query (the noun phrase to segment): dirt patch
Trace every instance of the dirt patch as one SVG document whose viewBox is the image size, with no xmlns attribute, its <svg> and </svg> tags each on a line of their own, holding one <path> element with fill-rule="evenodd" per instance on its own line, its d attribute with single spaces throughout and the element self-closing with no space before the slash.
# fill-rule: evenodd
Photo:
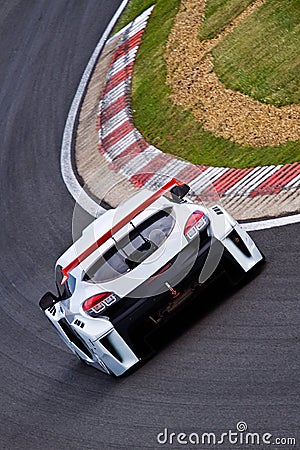
<svg viewBox="0 0 300 450">
<path fill-rule="evenodd" d="M 245 146 L 272 146 L 281 144 L 289 140 L 296 141 L 300 139 L 300 105 L 291 105 L 280 108 L 254 100 L 248 96 L 226 88 L 219 80 L 214 71 L 213 59 L 211 51 L 220 41 L 254 11 L 264 4 L 266 0 L 257 0 L 247 8 L 215 39 L 199 42 L 199 31 L 204 15 L 206 2 L 202 0 L 182 0 L 180 9 L 176 17 L 169 37 L 165 56 L 167 63 L 167 83 L 171 88 L 173 93 L 171 97 L 174 103 L 192 111 L 195 120 L 201 122 L 205 130 L 209 131 L 216 135 L 235 142 Z"/>
</svg>

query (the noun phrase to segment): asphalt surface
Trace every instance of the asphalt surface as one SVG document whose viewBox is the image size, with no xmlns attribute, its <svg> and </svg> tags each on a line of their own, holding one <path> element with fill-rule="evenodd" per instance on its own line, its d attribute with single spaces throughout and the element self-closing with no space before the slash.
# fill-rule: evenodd
<svg viewBox="0 0 300 450">
<path fill-rule="evenodd" d="M 237 422 L 246 421 L 250 432 L 270 433 L 278 437 L 296 437 L 299 441 L 295 447 L 273 445 L 272 448 L 300 448 L 299 423 L 299 324 L 299 225 L 251 233 L 269 261 L 260 275 L 233 294 L 212 293 L 205 304 L 212 303 L 212 307 L 202 306 L 183 316 L 183 324 L 177 321 L 169 331 L 172 338 L 164 342 L 159 354 L 130 376 L 116 380 L 82 364 L 68 350 L 56 335 L 38 308 L 38 300 L 45 290 L 54 289 L 53 270 L 55 260 L 71 243 L 71 221 L 74 204 L 60 177 L 59 156 L 62 133 L 68 110 L 84 67 L 102 32 L 120 2 L 109 0 L 86 1 L 48 0 L 2 0 L 0 6 L 0 136 L 1 142 L 0 159 L 1 181 L 0 215 L 1 219 L 0 250 L 0 449 L 54 449 L 160 448 L 155 438 L 166 426 L 170 433 L 212 432 L 217 434 L 236 429 Z M 223 445 L 219 448 L 247 448 L 240 445 Z M 177 444 L 171 448 L 191 447 Z M 200 445 L 191 448 L 210 448 Z"/>
</svg>

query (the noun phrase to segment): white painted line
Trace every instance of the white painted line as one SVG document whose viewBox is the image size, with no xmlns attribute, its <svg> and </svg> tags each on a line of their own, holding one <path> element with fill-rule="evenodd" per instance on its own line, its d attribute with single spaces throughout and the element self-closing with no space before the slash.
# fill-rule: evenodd
<svg viewBox="0 0 300 450">
<path fill-rule="evenodd" d="M 129 26 L 130 33 L 136 34 L 136 29 L 139 29 L 139 26 L 141 26 L 140 30 L 141 29 L 145 28 L 145 27 L 154 7 L 154 5 L 145 10 L 140 16 L 139 16 L 135 19 L 133 21 L 130 25 L 132 26 L 130 27 Z"/>
<path fill-rule="evenodd" d="M 210 185 L 222 176 L 228 171 L 230 170 L 230 168 L 226 168 L 220 167 L 222 168 L 218 168 L 219 170 L 213 174 L 213 175 L 209 177 Z M 204 173 L 205 175 L 205 172 Z M 203 190 L 203 187 L 202 188 Z"/>
<path fill-rule="evenodd" d="M 217 174 L 218 172 L 218 168 L 210 167 L 208 169 L 203 172 L 202 172 L 199 170 L 200 173 L 189 183 L 190 187 L 195 191 L 196 189 L 204 183 L 207 183 L 209 180 L 211 175 L 215 173 L 217 168 Z"/>
<path fill-rule="evenodd" d="M 263 183 L 266 179 L 270 178 L 274 173 L 278 171 L 278 169 L 282 166 L 275 166 L 277 167 L 272 166 L 268 166 L 265 170 L 263 170 L 260 172 L 242 189 L 242 194 L 244 195 L 248 195 L 249 193 L 254 191 L 256 187 Z"/>
<path fill-rule="evenodd" d="M 111 43 L 114 40 L 131 27 L 132 27 L 132 22 L 131 22 L 119 31 L 108 40 L 107 43 Z M 143 20 L 145 23 L 147 19 L 150 15 L 154 7 L 154 6 L 149 7 L 144 13 L 136 19 L 135 20 L 136 22 L 139 17 L 145 18 L 144 17 L 146 16 L 146 20 L 144 18 Z"/>
<path fill-rule="evenodd" d="M 253 169 L 250 172 L 237 182 L 223 194 L 226 195 L 236 195 L 238 192 L 240 187 L 242 186 L 254 177 L 255 175 L 256 174 L 262 170 L 262 168 L 261 167 L 257 167 Z"/>
<path fill-rule="evenodd" d="M 121 34 L 122 34 L 128 29 L 129 29 L 131 24 L 130 23 L 128 24 L 123 28 L 116 33 L 106 41 L 106 43 L 107 45 L 113 42 L 119 38 Z"/>
<path fill-rule="evenodd" d="M 171 178 L 176 177 L 179 172 L 185 168 L 188 163 L 185 161 L 180 160 L 175 158 L 172 159 L 172 160 L 168 162 L 161 168 L 157 171 L 157 175 L 160 176 L 160 175 Z M 154 177 L 151 177 L 144 185 L 144 187 L 147 188 L 151 186 Z"/>
<path fill-rule="evenodd" d="M 143 168 L 147 166 L 151 161 L 161 153 L 161 151 L 157 149 L 153 146 L 150 146 L 149 148 L 135 156 L 135 157 L 121 168 L 120 171 L 122 174 L 129 178 L 138 173 L 138 172 L 143 173 Z M 145 171 L 144 173 L 146 174 L 149 172 Z"/>
<path fill-rule="evenodd" d="M 100 111 L 103 111 L 108 107 L 114 102 L 124 95 L 126 91 L 126 83 L 128 80 L 127 78 L 126 80 L 122 82 L 105 94 L 103 98 L 100 101 Z"/>
<path fill-rule="evenodd" d="M 293 187 L 294 188 L 300 184 L 300 174 L 298 175 L 287 184 L 286 183 L 285 188 Z"/>
<path fill-rule="evenodd" d="M 115 61 L 112 65 L 109 71 L 108 78 L 109 78 L 115 75 L 123 69 L 129 64 L 135 60 L 135 58 L 138 48 L 138 46 L 136 46 L 127 53 L 115 60 Z"/>
<path fill-rule="evenodd" d="M 128 37 L 130 38 L 132 37 L 140 31 L 144 29 L 147 23 L 149 16 L 149 13 L 145 19 L 144 17 L 142 21 L 138 21 L 132 24 L 130 28 L 129 26 Z"/>
<path fill-rule="evenodd" d="M 61 147 L 61 155 L 60 160 L 62 177 L 69 192 L 77 203 L 90 214 L 95 217 L 101 213 L 105 212 L 105 209 L 101 207 L 85 192 L 84 192 L 75 175 L 72 164 L 72 145 L 75 122 L 83 96 L 94 67 L 108 37 L 127 4 L 129 0 L 123 0 L 121 4 L 117 10 L 99 41 L 87 65 L 79 83 L 78 87 L 72 102 L 67 118 L 64 130 Z"/>
<path fill-rule="evenodd" d="M 174 158 L 173 159 L 166 163 L 158 172 L 164 175 L 168 175 L 171 177 L 176 177 L 177 174 L 181 171 L 189 164 L 187 161 L 184 161 Z"/>
<path fill-rule="evenodd" d="M 230 168 L 215 167 L 214 168 L 210 168 L 201 174 L 190 183 L 190 186 L 197 195 L 209 186 L 215 181 L 223 175 L 223 173 L 227 172 Z"/>
<path fill-rule="evenodd" d="M 202 192 L 208 188 L 211 187 L 214 192 L 214 189 L 212 185 L 212 184 L 221 177 L 225 173 L 229 170 L 231 169 L 227 168 L 219 168 L 220 170 L 216 172 L 211 176 L 209 178 L 206 183 L 202 184 L 202 185 L 199 190 L 199 187 L 198 186 L 199 192 L 199 193 Z M 205 172 L 204 173 L 205 175 Z"/>
<path fill-rule="evenodd" d="M 111 160 L 115 159 L 117 156 L 136 141 L 136 135 L 135 130 L 132 130 L 115 144 L 112 146 L 107 148 L 107 152 Z"/>
<path fill-rule="evenodd" d="M 262 221 L 253 222 L 241 224 L 241 227 L 246 231 L 253 231 L 266 229 L 292 224 L 299 223 L 300 221 L 300 214 L 294 214 L 296 215 L 292 215 L 278 218 L 262 220 Z"/>
<path fill-rule="evenodd" d="M 123 124 L 129 121 L 129 118 L 127 113 L 125 109 L 123 109 L 117 114 L 102 125 L 99 131 L 100 131 L 99 136 L 103 139 L 104 139 L 109 135 L 112 133 Z"/>
<path fill-rule="evenodd" d="M 104 114 L 103 117 L 100 117 L 100 123 L 101 127 L 103 130 L 108 128 L 111 129 L 115 127 L 115 123 L 113 122 L 119 122 L 123 121 L 124 117 L 128 118 L 128 114 L 126 110 L 126 105 L 124 108 L 119 111 L 119 112 L 114 114 L 113 116 L 106 118 Z"/>
</svg>

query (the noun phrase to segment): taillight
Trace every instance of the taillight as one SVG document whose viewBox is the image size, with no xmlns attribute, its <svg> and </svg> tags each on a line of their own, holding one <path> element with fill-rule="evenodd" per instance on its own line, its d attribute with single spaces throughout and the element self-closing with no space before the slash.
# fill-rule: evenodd
<svg viewBox="0 0 300 450">
<path fill-rule="evenodd" d="M 207 217 L 205 215 L 203 211 L 198 210 L 193 212 L 186 223 L 184 230 L 184 235 L 190 237 L 188 238 L 193 238 L 197 233 L 198 232 L 202 230 L 207 226 L 209 221 Z"/>
<path fill-rule="evenodd" d="M 106 305 L 101 302 L 104 302 L 109 297 L 113 295 L 113 294 L 109 292 L 105 292 L 105 293 L 98 294 L 89 298 L 90 299 L 85 300 L 83 304 L 83 309 L 84 311 L 88 311 L 92 309 L 97 312 L 103 310 Z"/>
</svg>

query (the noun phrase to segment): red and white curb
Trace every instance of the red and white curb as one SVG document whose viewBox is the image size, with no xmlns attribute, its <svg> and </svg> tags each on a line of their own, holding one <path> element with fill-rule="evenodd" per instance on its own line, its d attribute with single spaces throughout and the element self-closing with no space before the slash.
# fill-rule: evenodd
<svg viewBox="0 0 300 450">
<path fill-rule="evenodd" d="M 69 111 L 64 130 L 61 148 L 61 172 L 65 185 L 77 204 L 89 214 L 96 217 L 105 211 L 84 191 L 77 178 L 72 165 L 72 146 L 76 120 L 80 106 L 93 70 L 108 37 L 127 4 L 129 0 L 123 0 L 120 6 L 114 15 L 105 32 L 101 37 L 88 63 L 80 81 Z M 146 159 L 149 165 L 153 159 L 160 155 L 164 158 L 175 161 L 176 166 L 185 180 L 196 180 L 199 175 L 199 168 L 185 161 L 176 159 L 162 153 L 155 147 L 148 145 L 133 125 L 131 131 L 115 142 L 115 148 L 110 147 L 110 155 L 105 150 L 99 142 L 99 149 L 112 164 L 117 168 L 117 155 L 121 153 L 124 145 L 128 153 L 125 157 L 128 162 L 119 168 L 126 177 L 132 177 L 135 182 L 143 182 L 143 177 L 138 173 Z M 271 228 L 300 222 L 300 214 L 246 223 L 241 226 L 247 230 L 251 231 Z M 116 94 L 117 100 L 106 105 L 107 121 L 111 111 L 111 119 L 115 114 L 125 109 L 130 118 L 131 111 L 130 106 L 129 90 L 117 97 L 118 85 L 111 98 Z M 105 100 L 102 95 L 99 110 L 99 136 L 101 135 L 104 122 L 101 112 L 109 98 L 109 94 Z M 285 188 L 294 188 L 299 185 L 300 177 L 299 171 L 296 176 L 286 183 Z M 252 170 L 250 169 L 241 169 L 241 170 L 224 168 L 223 175 L 227 172 L 228 182 L 235 173 Z M 207 170 L 206 175 L 211 175 L 214 168 L 202 167 L 203 172 Z M 159 168 L 161 172 L 169 171 L 169 167 L 166 163 L 164 168 Z M 115 72 L 111 71 L 111 76 L 119 72 L 116 63 Z M 133 159 L 130 146 L 133 146 L 135 152 Z M 131 81 L 131 73 L 129 73 L 127 83 Z M 144 29 L 147 22 L 144 17 Z M 222 183 L 221 174 L 218 183 Z M 135 171 L 135 165 L 140 168 Z M 238 182 L 244 177 L 240 176 Z M 148 17 L 151 11 L 147 11 Z M 144 184 L 150 180 L 146 179 Z M 112 153 L 115 149 L 116 154 Z M 218 169 L 216 173 L 220 173 Z"/>
<path fill-rule="evenodd" d="M 208 200 L 216 197 L 216 193 L 220 197 L 271 195 L 297 188 L 300 184 L 300 163 L 277 165 L 239 169 L 223 167 L 211 167 L 195 165 L 167 154 L 146 142 L 140 132 L 136 129 L 132 119 L 130 95 L 131 82 L 134 60 L 148 20 L 153 8 L 151 7 L 133 21 L 116 36 L 112 38 L 110 42 L 122 36 L 113 55 L 106 81 L 102 93 L 99 105 L 98 123 L 99 141 L 99 151 L 111 164 L 111 168 L 119 172 L 136 187 L 148 187 L 152 189 L 158 188 L 164 183 L 166 178 L 175 177 L 188 183 L 194 193 L 193 197 Z"/>
</svg>

